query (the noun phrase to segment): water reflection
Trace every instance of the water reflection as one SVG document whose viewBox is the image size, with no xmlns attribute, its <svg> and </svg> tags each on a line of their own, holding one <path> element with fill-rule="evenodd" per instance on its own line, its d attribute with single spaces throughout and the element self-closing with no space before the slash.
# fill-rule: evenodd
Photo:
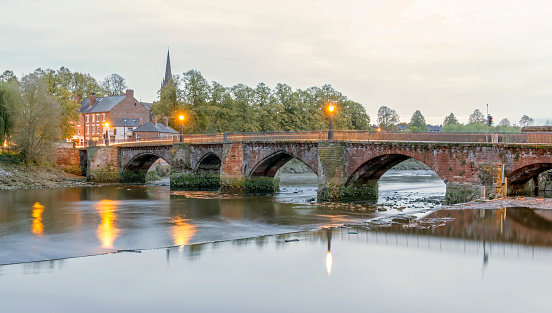
<svg viewBox="0 0 552 313">
<path fill-rule="evenodd" d="M 97 236 L 101 243 L 103 248 L 112 248 L 115 240 L 118 236 L 120 231 L 116 226 L 116 222 L 117 218 L 116 214 L 117 208 L 117 202 L 111 200 L 103 199 L 96 204 L 95 207 L 99 214 L 100 214 L 101 220 L 100 224 L 97 229 Z"/>
<path fill-rule="evenodd" d="M 329 277 L 331 274 L 332 267 L 333 263 L 333 260 L 331 252 L 331 247 L 332 231 L 333 233 L 332 229 L 328 228 L 326 231 L 328 242 L 327 252 L 326 261 L 326 269 Z"/>
<path fill-rule="evenodd" d="M 196 232 L 196 226 L 189 223 L 189 219 L 187 219 L 177 216 L 172 218 L 171 222 L 174 224 L 171 228 L 171 236 L 173 240 L 174 245 L 181 246 L 188 244 Z"/>
<path fill-rule="evenodd" d="M 33 234 L 39 237 L 41 237 L 43 234 L 44 227 L 42 221 L 42 214 L 44 210 L 45 207 L 38 202 L 36 202 L 33 206 L 32 216 L 33 218 L 32 226 L 31 230 Z"/>
</svg>

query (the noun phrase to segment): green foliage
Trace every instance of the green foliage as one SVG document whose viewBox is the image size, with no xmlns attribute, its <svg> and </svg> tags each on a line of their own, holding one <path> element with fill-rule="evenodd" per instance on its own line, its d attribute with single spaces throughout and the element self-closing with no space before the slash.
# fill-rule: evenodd
<svg viewBox="0 0 552 313">
<path fill-rule="evenodd" d="M 14 140 L 26 163 L 37 163 L 42 164 L 47 161 L 51 154 L 52 143 L 59 139 L 60 133 L 60 125 L 63 113 L 61 104 L 58 98 L 50 94 L 46 81 L 34 74 L 29 74 L 22 79 L 16 94 L 10 99 L 9 108 L 15 125 Z"/>
<path fill-rule="evenodd" d="M 446 117 L 445 118 L 443 123 L 443 127 L 452 124 L 459 124 L 458 120 L 457 119 L 453 113 L 449 113 L 451 114 Z"/>
<path fill-rule="evenodd" d="M 0 151 L 0 164 L 7 165 L 21 165 L 23 160 L 21 155 L 22 154 L 5 151 Z"/>
<path fill-rule="evenodd" d="M 14 124 L 13 122 L 13 118 L 9 111 L 9 105 L 10 91 L 13 90 L 7 82 L 0 81 L 0 144 L 1 146 L 6 138 L 8 138 L 13 131 Z"/>
<path fill-rule="evenodd" d="M 476 109 L 469 117 L 468 124 L 485 124 L 486 120 L 485 116 L 481 113 L 479 109 Z"/>
<path fill-rule="evenodd" d="M 457 123 L 459 124 L 452 124 L 444 125 L 440 132 L 455 132 L 478 133 L 482 133 L 486 132 L 487 128 L 486 129 L 486 124 L 474 123 L 465 125 Z M 518 133 L 522 130 L 518 127 L 506 126 L 489 126 L 489 133 Z"/>
<path fill-rule="evenodd" d="M 410 131 L 413 132 L 427 132 L 428 130 L 427 123 L 426 125 L 425 119 L 421 112 L 418 110 L 416 110 L 413 115 L 409 124 L 408 125 Z"/>
<path fill-rule="evenodd" d="M 152 111 L 156 114 L 169 116 L 172 128 L 179 129 L 181 124 L 175 117 L 182 111 L 186 117 L 183 130 L 187 133 L 242 132 L 295 131 L 328 129 L 329 117 L 323 112 L 329 101 L 337 104 L 337 110 L 334 116 L 335 129 L 349 129 L 366 130 L 370 128 L 369 124 L 370 120 L 362 105 L 349 99 L 328 85 L 310 88 L 306 90 L 294 90 L 286 84 L 277 84 L 273 90 L 263 83 L 258 84 L 255 88 L 240 84 L 227 88 L 216 82 L 208 82 L 199 71 L 192 70 L 183 74 L 182 79 L 175 77 L 172 82 L 160 91 L 160 101 L 155 103 L 152 107 Z"/>
<path fill-rule="evenodd" d="M 69 90 L 71 87 L 71 81 L 74 77 L 74 75 L 70 73 L 70 71 L 62 67 L 58 72 L 50 69 L 45 70 L 39 69 L 35 70 L 33 75 L 42 80 L 45 84 L 47 88 L 47 92 L 57 98 L 61 109 L 60 123 L 59 126 L 61 131 L 60 138 L 71 138 L 76 132 L 75 128 L 73 123 L 78 121 L 80 115 L 79 110 L 80 106 L 77 102 L 74 94 Z"/>
</svg>

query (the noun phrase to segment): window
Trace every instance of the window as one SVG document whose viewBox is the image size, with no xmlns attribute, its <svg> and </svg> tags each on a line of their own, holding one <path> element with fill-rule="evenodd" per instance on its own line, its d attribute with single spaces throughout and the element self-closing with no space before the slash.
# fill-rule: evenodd
<svg viewBox="0 0 552 313">
<path fill-rule="evenodd" d="M 89 134 L 89 126 L 86 126 L 86 134 Z"/>
<path fill-rule="evenodd" d="M 86 123 L 89 123 L 89 115 L 86 115 Z"/>
<path fill-rule="evenodd" d="M 117 130 L 118 129 L 114 128 L 114 135 L 117 135 Z"/>
<path fill-rule="evenodd" d="M 96 126 L 96 133 L 99 134 L 100 133 L 99 126 Z"/>
<path fill-rule="evenodd" d="M 105 121 L 105 114 L 102 114 L 102 121 Z"/>
<path fill-rule="evenodd" d="M 96 122 L 100 122 L 100 119 L 99 114 L 96 114 Z"/>
<path fill-rule="evenodd" d="M 138 133 L 137 132 L 136 137 L 137 140 L 140 139 L 140 134 Z"/>
</svg>

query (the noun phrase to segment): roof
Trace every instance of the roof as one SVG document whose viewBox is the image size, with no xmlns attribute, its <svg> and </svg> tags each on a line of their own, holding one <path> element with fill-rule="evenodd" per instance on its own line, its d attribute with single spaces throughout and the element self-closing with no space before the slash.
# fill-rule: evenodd
<svg viewBox="0 0 552 313">
<path fill-rule="evenodd" d="M 119 119 L 113 118 L 115 119 L 110 119 L 110 126 L 115 127 L 137 127 L 138 125 L 139 119 Z"/>
<path fill-rule="evenodd" d="M 98 97 L 95 104 L 90 108 L 90 99 L 88 98 L 82 101 L 81 104 L 80 113 L 96 113 L 107 112 L 112 109 L 112 108 L 123 100 L 127 96 L 123 95 L 118 96 Z"/>
<path fill-rule="evenodd" d="M 171 133 L 178 134 L 178 132 L 170 127 L 166 126 L 165 125 L 161 123 L 157 123 L 157 125 L 151 122 L 149 122 L 133 130 L 135 132 L 152 132 L 167 133 Z"/>
<path fill-rule="evenodd" d="M 151 109 L 152 103 L 143 102 L 139 102 L 148 110 L 151 111 Z"/>
</svg>

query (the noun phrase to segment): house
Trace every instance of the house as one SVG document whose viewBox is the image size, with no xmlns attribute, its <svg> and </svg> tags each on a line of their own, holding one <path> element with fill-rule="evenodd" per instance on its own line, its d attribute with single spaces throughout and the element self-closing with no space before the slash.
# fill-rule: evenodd
<svg viewBox="0 0 552 313">
<path fill-rule="evenodd" d="M 90 98 L 83 100 L 80 104 L 80 120 L 76 125 L 77 133 L 71 140 L 76 141 L 81 145 L 91 141 L 100 141 L 104 139 L 107 130 L 111 140 L 116 138 L 115 131 L 112 127 L 106 127 L 106 123 L 113 125 L 113 121 L 120 119 L 136 119 L 140 122 L 145 123 L 150 121 L 150 113 L 146 105 L 134 98 L 134 90 L 128 89 L 124 95 L 103 97 L 96 97 L 95 93 L 91 93 Z M 127 127 L 138 127 L 139 125 L 134 126 L 126 126 Z M 122 131 L 119 136 L 127 131 Z"/>
<path fill-rule="evenodd" d="M 436 133 L 441 132 L 442 126 L 442 125 L 435 126 L 427 124 L 429 125 L 427 125 L 428 129 L 428 132 Z"/>
<path fill-rule="evenodd" d="M 168 117 L 164 116 L 162 124 L 157 123 L 157 116 L 153 114 L 152 121 L 144 124 L 133 130 L 133 138 L 137 140 L 144 139 L 154 139 L 160 138 L 171 139 L 175 136 L 180 135 L 177 131 L 168 126 Z"/>
<path fill-rule="evenodd" d="M 137 128 L 140 124 L 140 119 L 111 119 L 109 122 L 108 133 L 110 136 L 110 140 L 116 140 L 113 142 L 123 142 L 129 139 L 133 139 L 133 130 Z"/>
</svg>

